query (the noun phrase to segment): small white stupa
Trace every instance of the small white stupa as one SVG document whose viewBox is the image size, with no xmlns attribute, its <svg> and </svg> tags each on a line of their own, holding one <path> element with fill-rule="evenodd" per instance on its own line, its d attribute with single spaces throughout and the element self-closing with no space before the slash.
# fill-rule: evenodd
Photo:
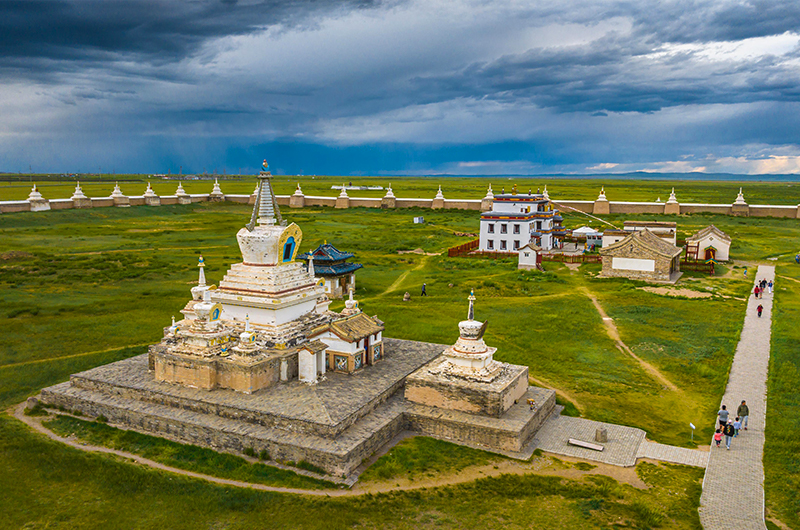
<svg viewBox="0 0 800 530">
<path fill-rule="evenodd" d="M 489 184 L 486 195 L 484 198 L 487 199 L 494 199 L 494 196 L 491 184 Z"/>
<path fill-rule="evenodd" d="M 76 200 L 87 199 L 87 197 L 83 192 L 79 182 L 76 182 L 76 187 L 73 194 L 71 198 L 72 200 Z"/>
<path fill-rule="evenodd" d="M 212 199 L 222 199 L 224 196 L 223 192 L 222 192 L 218 182 L 218 179 L 215 178 L 215 182 L 212 191 L 209 196 Z"/>
<path fill-rule="evenodd" d="M 118 182 L 115 182 L 115 186 L 112 192 L 111 197 L 114 198 L 121 198 L 126 196 L 122 193 L 119 185 Z"/>
<path fill-rule="evenodd" d="M 607 199 L 604 190 L 604 186 L 603 186 L 597 199 L 595 200 L 600 201 L 607 201 Z"/>
<path fill-rule="evenodd" d="M 547 200 L 550 200 L 549 193 L 548 195 L 547 185 L 544 186 L 543 194 L 543 198 Z"/>
<path fill-rule="evenodd" d="M 143 196 L 146 198 L 157 197 L 157 196 L 151 186 L 150 182 L 148 181 L 147 187 Z"/>
<path fill-rule="evenodd" d="M 348 316 L 356 314 L 361 311 L 358 307 L 358 302 L 354 300 L 353 296 L 354 290 L 352 287 L 349 290 L 349 298 L 345 302 L 345 308 L 341 312 L 342 315 Z"/>
<path fill-rule="evenodd" d="M 443 191 L 442 193 L 441 185 L 439 185 L 437 193 L 435 197 L 435 199 L 437 199 L 444 200 Z"/>
<path fill-rule="evenodd" d="M 493 356 L 497 349 L 486 345 L 483 339 L 487 324 L 474 319 L 474 291 L 470 291 L 469 304 L 467 319 L 458 324 L 460 333 L 458 339 L 454 345 L 446 349 L 443 354 L 445 360 L 440 366 L 441 372 L 454 376 L 487 381 L 493 380 L 503 369 L 504 364 L 494 360 Z"/>
<path fill-rule="evenodd" d="M 675 190 L 673 186 L 667 202 L 667 204 L 677 204 L 678 202 L 675 194 Z M 660 202 L 660 198 L 659 201 L 657 202 Z"/>
<path fill-rule="evenodd" d="M 736 205 L 747 205 L 747 204 L 744 198 L 743 192 L 741 186 L 740 189 L 735 201 L 733 204 Z"/>
<path fill-rule="evenodd" d="M 199 274 L 198 285 L 191 289 L 192 295 L 194 300 L 202 300 L 204 292 L 208 291 L 210 289 L 206 284 L 206 280 L 204 272 L 205 262 L 204 264 L 204 259 L 201 255 L 198 260 Z"/>
<path fill-rule="evenodd" d="M 175 195 L 178 196 L 184 196 L 188 195 L 182 186 L 182 182 L 179 182 L 179 184 L 176 190 Z"/>
<path fill-rule="evenodd" d="M 395 198 L 395 196 L 393 193 L 393 191 L 390 183 L 388 187 L 385 195 L 384 198 Z"/>
<path fill-rule="evenodd" d="M 38 190 L 36 184 L 34 184 L 27 200 L 30 201 L 40 201 L 44 200 L 43 196 L 41 194 Z"/>
<path fill-rule="evenodd" d="M 349 197 L 346 190 L 346 186 L 343 182 L 341 189 L 341 191 L 338 197 L 341 198 L 349 198 Z"/>
<path fill-rule="evenodd" d="M 305 195 L 303 193 L 300 185 L 298 181 L 296 189 L 294 193 L 295 196 L 301 196 Z"/>
</svg>

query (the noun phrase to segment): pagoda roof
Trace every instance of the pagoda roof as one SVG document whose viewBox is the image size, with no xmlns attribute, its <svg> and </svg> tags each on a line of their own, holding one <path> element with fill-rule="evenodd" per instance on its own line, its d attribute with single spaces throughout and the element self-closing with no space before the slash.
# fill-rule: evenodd
<svg viewBox="0 0 800 530">
<path fill-rule="evenodd" d="M 314 265 L 314 272 L 315 276 L 337 276 L 351 273 L 363 267 L 363 265 L 358 263 L 340 262 L 342 263 L 334 263 L 327 265 L 318 265 L 316 257 L 315 256 Z"/>
<path fill-rule="evenodd" d="M 315 263 L 315 270 L 317 267 L 317 262 L 334 261 L 341 261 L 353 257 L 355 254 L 348 252 L 343 252 L 335 248 L 332 244 L 326 243 L 320 245 L 313 251 L 304 253 L 298 256 L 299 259 L 308 260 L 310 255 L 313 255 Z"/>
</svg>

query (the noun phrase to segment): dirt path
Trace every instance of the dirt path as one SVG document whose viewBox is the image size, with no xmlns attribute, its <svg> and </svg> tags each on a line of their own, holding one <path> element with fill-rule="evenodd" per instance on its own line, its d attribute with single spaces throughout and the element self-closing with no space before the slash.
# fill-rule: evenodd
<svg viewBox="0 0 800 530">
<path fill-rule="evenodd" d="M 359 484 L 350 489 L 309 490 L 297 488 L 280 487 L 222 478 L 172 467 L 135 454 L 81 442 L 73 439 L 60 437 L 42 425 L 43 416 L 31 417 L 24 414 L 26 403 L 24 402 L 8 410 L 16 419 L 48 438 L 82 451 L 116 456 L 151 468 L 205 481 L 220 485 L 252 489 L 262 491 L 322 497 L 349 497 L 397 491 L 407 491 L 467 483 L 483 478 L 499 476 L 505 474 L 526 475 L 534 472 L 541 475 L 552 475 L 577 480 L 588 474 L 593 475 L 602 474 L 641 489 L 648 488 L 639 478 L 634 468 L 625 468 L 601 464 L 588 471 L 582 471 L 572 467 L 560 466 L 546 468 L 545 464 L 550 464 L 549 459 L 535 458 L 530 461 L 503 460 L 482 466 L 474 466 L 458 472 L 426 478 L 401 478 L 383 482 Z M 577 462 L 581 460 L 559 456 L 560 461 Z"/>
<path fill-rule="evenodd" d="M 419 270 L 423 268 L 427 262 L 430 256 L 426 254 L 414 268 L 407 270 L 400 275 L 381 295 L 386 295 L 398 288 L 411 272 Z"/>
<path fill-rule="evenodd" d="M 118 350 L 129 348 L 144 346 L 151 344 L 153 342 L 145 342 L 147 343 L 135 344 L 127 346 L 108 348 L 108 349 L 86 352 L 63 356 L 21 362 L 3 365 L 0 365 L 0 369 L 36 364 L 80 357 L 93 355 Z"/>
<path fill-rule="evenodd" d="M 676 392 L 682 392 L 679 388 L 670 381 L 654 366 L 636 355 L 621 339 L 618 330 L 611 317 L 609 317 L 600 304 L 596 296 L 584 287 L 580 288 L 592 302 L 604 322 L 608 336 L 616 342 L 616 346 L 621 352 L 626 353 L 634 359 L 642 368 L 656 379 L 665 387 Z"/>
</svg>

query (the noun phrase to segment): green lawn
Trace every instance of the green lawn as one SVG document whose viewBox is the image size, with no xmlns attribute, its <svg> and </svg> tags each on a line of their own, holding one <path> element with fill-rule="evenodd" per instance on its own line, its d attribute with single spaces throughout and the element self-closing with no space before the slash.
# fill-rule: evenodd
<svg viewBox="0 0 800 530">
<path fill-rule="evenodd" d="M 475 289 L 477 318 L 489 321 L 486 342 L 498 348 L 497 359 L 530 366 L 531 375 L 569 396 L 585 417 L 644 428 L 652 440 L 688 445 L 688 423 L 709 424 L 724 387 L 743 316 L 743 298 L 750 288 L 739 267 L 722 277 L 696 279 L 685 283 L 690 288 L 713 292 L 713 298 L 703 300 L 667 297 L 638 290 L 635 282 L 596 279 L 597 266 L 585 265 L 572 274 L 563 264 L 546 263 L 547 273 L 517 271 L 513 259 L 495 260 L 397 254 L 398 249 L 437 252 L 470 239 L 453 233 L 478 231 L 475 212 L 311 208 L 283 212 L 304 230 L 303 252 L 326 240 L 354 253 L 365 268 L 359 272 L 357 297 L 365 311 L 386 321 L 387 336 L 452 344 L 457 336 L 457 322 L 466 316 L 466 295 Z M 197 277 L 197 255 L 205 256 L 208 281 L 218 283 L 230 263 L 240 260 L 234 234 L 250 218 L 247 205 L 200 203 L 189 206 L 114 208 L 0 215 L 0 322 L 0 404 L 9 407 L 46 386 L 68 379 L 69 374 L 144 352 L 146 345 L 159 340 L 172 315 L 178 316 Z M 390 527 L 485 525 L 489 527 L 531 526 L 558 515 L 562 528 L 601 527 L 622 518 L 637 527 L 695 528 L 701 471 L 657 466 L 659 481 L 645 494 L 631 488 L 528 476 L 488 479 L 464 486 L 368 498 L 311 500 L 221 488 L 141 469 L 108 457 L 83 454 L 48 441 L 5 416 L 0 421 L 0 459 L 13 489 L 0 502 L 14 525 L 89 527 L 104 517 L 111 526 L 182 526 L 195 515 L 204 527 L 224 520 L 233 529 L 258 521 L 261 527 L 281 526 L 287 513 L 314 514 L 294 521 L 301 527 L 385 524 Z M 720 216 L 681 216 L 678 228 L 688 234 L 712 222 L 734 237 L 733 256 L 751 262 L 795 253 L 797 221 L 788 219 L 742 219 Z M 421 446 L 380 459 L 373 473 L 426 473 L 439 469 L 429 456 L 437 451 Z M 660 370 L 680 391 L 667 390 L 606 335 L 604 323 L 581 288 L 592 291 L 616 323 L 623 341 L 638 355 Z M 786 331 L 776 331 L 775 342 L 787 333 L 785 358 L 796 364 L 796 311 L 780 313 Z M 465 448 L 450 446 L 446 450 L 453 466 L 481 460 Z M 775 510 L 788 509 L 769 482 L 776 464 L 768 463 L 768 501 Z M 662 522 L 652 513 L 669 501 L 674 508 Z M 780 473 L 797 476 L 791 459 Z M 427 224 L 413 225 L 410 217 L 424 214 Z M 417 297 L 422 282 L 428 283 L 428 298 Z M 568 226 L 582 225 L 585 219 L 567 216 Z M 401 301 L 405 291 L 413 293 L 411 302 Z M 31 491 L 38 492 L 33 503 L 26 503 Z M 781 358 L 777 341 L 775 363 Z"/>
</svg>

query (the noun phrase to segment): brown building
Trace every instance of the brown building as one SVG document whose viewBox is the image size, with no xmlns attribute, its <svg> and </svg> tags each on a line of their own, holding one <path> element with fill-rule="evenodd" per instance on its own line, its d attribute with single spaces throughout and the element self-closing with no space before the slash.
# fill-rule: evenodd
<svg viewBox="0 0 800 530">
<path fill-rule="evenodd" d="M 622 277 L 639 280 L 674 283 L 681 276 L 679 263 L 682 250 L 654 234 L 648 229 L 633 231 L 622 240 L 600 250 L 602 258 L 602 268 L 601 277 Z"/>
</svg>

